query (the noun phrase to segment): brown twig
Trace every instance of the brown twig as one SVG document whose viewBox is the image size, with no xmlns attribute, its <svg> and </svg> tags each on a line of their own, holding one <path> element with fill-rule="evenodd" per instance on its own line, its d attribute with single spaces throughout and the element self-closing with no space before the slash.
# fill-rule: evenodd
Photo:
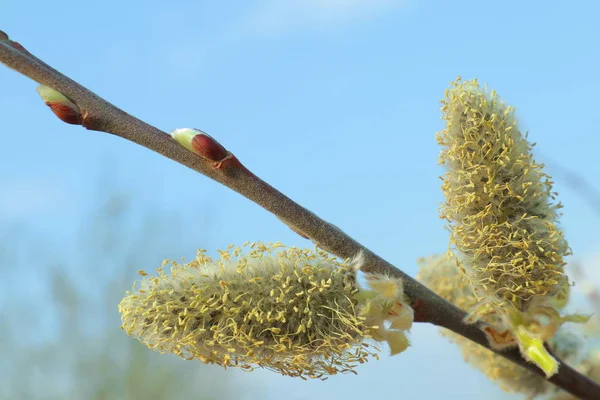
<svg viewBox="0 0 600 400">
<path fill-rule="evenodd" d="M 181 146 L 169 135 L 121 110 L 41 61 L 15 42 L 4 39 L 0 31 L 0 62 L 39 83 L 52 88 L 63 94 L 77 106 L 82 114 L 82 125 L 88 129 L 110 133 L 136 143 L 184 165 L 234 190 L 272 213 L 296 232 L 308 238 L 325 250 L 343 259 L 352 258 L 362 251 L 365 257 L 363 272 L 384 274 L 403 279 L 405 284 L 405 292 L 415 310 L 415 321 L 428 322 L 451 330 L 491 350 L 486 338 L 478 325 L 463 324 L 465 313 L 363 246 L 339 229 L 296 203 L 252 173 L 234 155 L 215 165 L 214 161 L 202 158 Z M 549 380 L 557 386 L 582 399 L 600 399 L 600 386 L 566 365 L 562 363 L 559 372 Z M 523 367 L 543 376 L 542 371 L 522 358 L 516 349 L 497 353 Z"/>
</svg>

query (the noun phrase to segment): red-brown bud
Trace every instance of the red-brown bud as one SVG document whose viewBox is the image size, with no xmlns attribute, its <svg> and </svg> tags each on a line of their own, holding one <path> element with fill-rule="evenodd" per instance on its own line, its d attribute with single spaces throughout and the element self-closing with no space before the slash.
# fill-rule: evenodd
<svg viewBox="0 0 600 400">
<path fill-rule="evenodd" d="M 192 147 L 194 152 L 207 159 L 216 162 L 222 161 L 229 154 L 227 150 L 222 145 L 209 135 L 201 131 L 196 135 L 194 136 L 191 142 Z"/>
<path fill-rule="evenodd" d="M 57 91 L 49 87 L 41 85 L 36 89 L 48 107 L 49 106 L 53 113 L 64 122 L 69 124 L 80 125 L 82 124 L 82 117 L 79 108 L 66 97 Z"/>
<path fill-rule="evenodd" d="M 227 151 L 225 147 L 209 135 L 198 129 L 184 128 L 174 130 L 171 134 L 176 141 L 184 147 L 205 159 L 214 162 L 214 168 L 221 168 L 223 162 L 233 157 L 232 154 Z"/>
</svg>

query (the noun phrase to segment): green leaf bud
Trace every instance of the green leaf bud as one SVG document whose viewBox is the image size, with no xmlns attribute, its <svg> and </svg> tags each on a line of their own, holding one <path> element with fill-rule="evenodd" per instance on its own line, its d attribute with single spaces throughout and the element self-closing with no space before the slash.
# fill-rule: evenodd
<svg viewBox="0 0 600 400">
<path fill-rule="evenodd" d="M 82 124 L 82 117 L 79 108 L 64 95 L 54 89 L 43 85 L 39 85 L 36 90 L 45 103 L 59 119 L 69 124 L 80 125 Z"/>
</svg>

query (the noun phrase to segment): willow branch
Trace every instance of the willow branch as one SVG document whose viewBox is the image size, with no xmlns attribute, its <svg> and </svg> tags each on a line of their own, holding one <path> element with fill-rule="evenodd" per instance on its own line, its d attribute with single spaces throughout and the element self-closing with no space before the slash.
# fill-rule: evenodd
<svg viewBox="0 0 600 400">
<path fill-rule="evenodd" d="M 352 258 L 362 251 L 365 257 L 363 272 L 383 274 L 403 279 L 405 292 L 415 311 L 415 321 L 429 323 L 446 328 L 491 350 L 542 377 L 544 372 L 523 359 L 516 349 L 500 352 L 491 349 L 479 325 L 463 323 L 466 313 L 433 292 L 362 245 L 335 226 L 299 205 L 255 175 L 233 155 L 219 163 L 202 158 L 181 146 L 169 135 L 123 111 L 43 62 L 19 45 L 0 32 L 0 62 L 39 83 L 57 90 L 78 106 L 83 116 L 82 126 L 90 130 L 110 133 L 143 146 L 190 168 L 224 185 L 269 211 L 300 235 L 311 240 L 321 248 L 343 259 Z M 600 399 L 600 386 L 562 362 L 559 372 L 549 379 L 555 385 L 581 399 Z"/>
</svg>

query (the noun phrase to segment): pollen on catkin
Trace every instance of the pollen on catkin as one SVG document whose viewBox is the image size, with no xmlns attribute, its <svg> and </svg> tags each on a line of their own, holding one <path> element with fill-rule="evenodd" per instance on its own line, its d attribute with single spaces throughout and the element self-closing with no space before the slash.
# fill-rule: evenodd
<svg viewBox="0 0 600 400">
<path fill-rule="evenodd" d="M 465 268 L 470 278 L 487 293 L 512 303 L 520 310 L 525 310 L 528 300 L 537 295 L 551 295 L 557 292 L 565 263 L 563 259 L 571 251 L 557 222 L 560 203 L 553 203 L 552 182 L 532 156 L 532 147 L 517 125 L 513 108 L 503 103 L 496 92 L 481 88 L 476 80 L 462 82 L 459 77 L 447 90 L 441 106 L 447 126 L 437 134 L 438 143 L 443 147 L 439 161 L 447 167 L 442 186 L 446 198 L 439 215 L 450 222 L 451 241 L 465 259 Z"/>
<path fill-rule="evenodd" d="M 458 346 L 467 362 L 484 373 L 487 377 L 496 382 L 504 391 L 521 393 L 526 395 L 530 398 L 554 392 L 555 388 L 549 381 L 530 371 L 509 361 L 489 350 L 449 330 L 441 328 L 441 333 Z M 439 295 L 462 309 L 469 310 L 476 306 L 480 301 L 471 284 L 456 266 L 456 259 L 443 255 L 439 255 L 419 259 L 420 268 L 417 279 Z M 549 343 L 555 353 L 565 360 L 570 360 L 578 350 L 580 344 L 573 340 L 572 334 L 562 333 L 555 336 Z M 494 326 L 502 325 L 502 320 L 497 314 L 491 313 L 481 318 L 482 322 Z"/>
<path fill-rule="evenodd" d="M 486 335 L 494 349 L 518 346 L 524 358 L 540 367 L 550 377 L 558 371 L 558 363 L 544 347 L 544 342 L 550 339 L 564 322 L 586 322 L 589 317 L 581 315 L 560 316 L 559 311 L 567 302 L 570 286 L 564 271 L 564 257 L 570 254 L 570 249 L 557 223 L 559 203 L 553 203 L 552 182 L 532 157 L 532 147 L 518 128 L 514 115 L 514 109 L 501 101 L 496 93 L 480 87 L 477 80 L 462 82 L 459 77 L 447 90 L 442 105 L 446 127 L 436 135 L 442 148 L 439 162 L 447 167 L 442 186 L 446 199 L 440 209 L 440 216 L 449 222 L 450 241 L 457 252 L 459 267 L 471 281 L 482 301 L 471 310 L 466 322 L 473 322 L 485 315 L 495 312 L 502 320 L 501 331 L 486 327 Z"/>
<path fill-rule="evenodd" d="M 201 250 L 195 260 L 187 264 L 171 262 L 170 275 L 159 268 L 157 277 L 144 276 L 139 287 L 126 295 L 118 307 L 122 317 L 122 328 L 150 348 L 163 353 L 174 353 L 183 358 L 200 360 L 205 363 L 239 367 L 247 371 L 260 367 L 276 371 L 284 375 L 304 378 L 322 378 L 339 373 L 353 372 L 357 365 L 377 356 L 378 349 L 367 341 L 386 341 L 395 353 L 404 350 L 408 344 L 404 333 L 411 323 L 402 324 L 402 329 L 384 327 L 385 323 L 398 316 L 398 310 L 405 306 L 402 293 L 398 293 L 395 302 L 371 289 L 361 290 L 356 275 L 360 258 L 344 263 L 320 250 L 313 251 L 294 247 L 287 248 L 279 243 L 271 244 L 253 243 L 219 252 L 221 259 L 213 260 Z"/>
</svg>

